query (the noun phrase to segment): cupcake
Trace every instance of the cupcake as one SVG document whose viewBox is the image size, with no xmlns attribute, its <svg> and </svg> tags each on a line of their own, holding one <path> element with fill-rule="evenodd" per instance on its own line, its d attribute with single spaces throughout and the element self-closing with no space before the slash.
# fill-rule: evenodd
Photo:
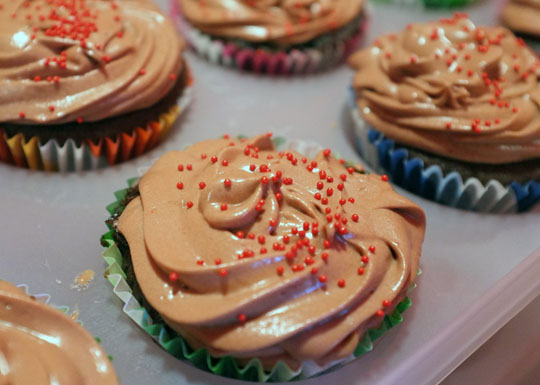
<svg viewBox="0 0 540 385">
<path fill-rule="evenodd" d="M 114 213 L 109 222 L 112 231 L 102 239 L 108 247 L 105 257 L 118 275 L 124 274 L 135 298 L 148 311 L 155 324 L 141 324 L 171 353 L 217 374 L 254 381 L 287 380 L 311 376 L 352 359 L 388 328 L 401 321 L 401 312 L 410 305 L 406 296 L 416 277 L 425 227 L 425 215 L 419 207 L 393 190 L 386 176 L 368 175 L 335 159 L 327 148 L 311 159 L 294 151 L 277 151 L 269 136 L 259 136 L 248 140 L 219 139 L 200 142 L 183 151 L 172 151 L 160 158 L 139 181 L 126 191 L 117 195 L 121 201 L 109 208 Z M 140 309 L 129 300 L 129 307 L 140 313 Z M 123 286 L 112 280 L 117 288 Z"/>
<path fill-rule="evenodd" d="M 501 22 L 514 32 L 523 34 L 538 38 L 540 37 L 540 26 L 538 25 L 538 21 L 540 14 L 540 4 L 534 1 L 520 0 L 508 0 L 504 6 L 501 15 Z"/>
<path fill-rule="evenodd" d="M 65 384 L 118 385 L 114 370 L 107 356 L 93 337 L 70 317 L 28 295 L 20 289 L 0 279 L 0 378 L 3 384 L 30 384 L 34 385 L 47 384 Z"/>
<path fill-rule="evenodd" d="M 172 14 L 184 36 L 197 52 L 211 61 L 241 69 L 274 74 L 307 73 L 327 68 L 340 62 L 353 50 L 358 41 L 365 19 L 363 0 L 300 1 L 264 2 L 250 0 L 214 1 L 184 0 L 170 0 Z"/>
<path fill-rule="evenodd" d="M 448 205 L 470 210 L 493 212 L 528 211 L 540 198 L 540 111 L 539 61 L 523 42 L 503 27 L 477 27 L 463 14 L 457 14 L 452 18 L 430 23 L 409 25 L 403 32 L 379 37 L 373 45 L 354 54 L 350 59 L 350 65 L 355 71 L 351 100 L 356 144 L 361 153 L 370 165 L 389 174 L 393 182 L 426 198 Z"/>
<path fill-rule="evenodd" d="M 185 44 L 178 35 L 172 23 L 150 0 L 108 1 L 103 0 L 66 2 L 62 0 L 37 0 L 30 2 L 6 2 L 0 10 L 0 63 L 0 160 L 22 167 L 53 171 L 92 169 L 124 161 L 140 154 L 155 146 L 164 137 L 189 97 L 190 76 L 181 55 Z"/>
</svg>

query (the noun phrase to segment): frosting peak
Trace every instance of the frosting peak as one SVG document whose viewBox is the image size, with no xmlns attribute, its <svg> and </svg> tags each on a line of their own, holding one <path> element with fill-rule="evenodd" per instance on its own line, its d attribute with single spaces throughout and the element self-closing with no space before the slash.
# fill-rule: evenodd
<svg viewBox="0 0 540 385">
<path fill-rule="evenodd" d="M 374 45 L 355 54 L 350 60 L 350 64 L 356 71 L 353 83 L 359 109 L 365 119 L 378 130 L 398 142 L 444 156 L 471 162 L 486 163 L 509 163 L 540 157 L 540 88 L 538 84 L 539 62 L 532 52 L 508 30 L 500 27 L 476 27 L 464 14 L 457 14 L 454 18 L 423 24 L 411 24 L 402 33 L 383 36 L 375 41 Z"/>
<path fill-rule="evenodd" d="M 395 193 L 389 184 L 376 175 L 365 175 L 345 166 L 324 150 L 313 160 L 294 152 L 277 152 L 270 138 L 263 136 L 244 141 L 226 139 L 201 142 L 185 150 L 166 153 L 139 182 L 140 196 L 130 202 L 120 218 L 118 228 L 128 242 L 137 281 L 146 299 L 171 327 L 180 333 L 195 348 L 206 346 L 215 355 L 231 355 L 237 357 L 257 357 L 270 366 L 280 358 L 294 366 L 310 359 L 323 363 L 347 357 L 353 351 L 367 329 L 375 326 L 403 299 L 416 275 L 425 224 L 424 214 L 418 206 Z"/>
<path fill-rule="evenodd" d="M 13 0 L 5 3 L 0 10 L 0 113 L 0 122 L 27 124 L 53 124 L 78 121 L 96 121 L 151 106 L 159 101 L 173 86 L 175 77 L 182 71 L 181 53 L 184 43 L 178 36 L 172 24 L 160 10 L 148 0 L 123 0 L 118 2 L 103 0 Z"/>
</svg>

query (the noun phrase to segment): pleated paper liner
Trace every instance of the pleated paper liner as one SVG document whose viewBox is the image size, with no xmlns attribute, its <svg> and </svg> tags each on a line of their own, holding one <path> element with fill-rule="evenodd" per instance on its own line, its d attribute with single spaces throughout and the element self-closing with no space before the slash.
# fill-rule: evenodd
<svg viewBox="0 0 540 385">
<path fill-rule="evenodd" d="M 186 361 L 199 368 L 217 375 L 227 377 L 249 381 L 264 382 L 274 382 L 298 380 L 311 377 L 332 371 L 362 355 L 373 350 L 373 343 L 393 327 L 403 321 L 402 313 L 412 305 L 408 297 L 398 304 L 392 314 L 387 314 L 379 326 L 366 332 L 353 354 L 342 360 L 330 363 L 322 367 L 311 361 L 305 361 L 299 369 L 294 370 L 287 366 L 284 362 L 280 361 L 269 371 L 265 371 L 261 362 L 255 358 L 244 364 L 229 356 L 221 357 L 214 357 L 210 355 L 207 349 L 192 350 L 181 336 L 174 332 L 161 321 L 157 322 L 153 321 L 147 309 L 142 306 L 132 293 L 132 287 L 128 284 L 126 272 L 122 269 L 124 258 L 114 239 L 115 229 L 108 223 L 109 231 L 102 236 L 101 243 L 107 249 L 101 254 L 107 265 L 105 276 L 111 284 L 114 292 L 124 304 L 123 312 L 145 331 L 165 350 L 176 358 Z M 107 207 L 108 212 L 113 216 L 119 215 L 126 206 L 130 198 L 130 194 L 137 185 L 140 178 L 135 176 L 127 181 L 128 187 L 114 192 L 116 200 Z M 282 138 L 275 138 L 276 147 L 293 150 L 313 158 L 322 148 L 319 144 L 296 141 L 288 141 Z M 144 167 L 139 170 L 140 175 L 144 174 L 148 168 Z M 417 285 L 413 284 L 409 289 L 409 293 Z"/>
<path fill-rule="evenodd" d="M 294 47 L 288 50 L 280 50 L 260 45 L 222 39 L 208 35 L 193 27 L 182 17 L 182 13 L 177 0 L 170 0 L 170 10 L 171 16 L 177 27 L 193 49 L 201 56 L 213 63 L 244 70 L 275 75 L 298 74 L 305 74 L 320 71 L 335 66 L 343 61 L 356 49 L 363 34 L 367 17 L 363 14 L 346 26 L 315 39 L 310 46 L 304 46 Z"/>
<path fill-rule="evenodd" d="M 421 159 L 410 156 L 408 150 L 388 138 L 364 121 L 356 105 L 356 98 L 354 90 L 350 87 L 349 107 L 351 111 L 355 141 L 355 146 L 365 160 L 376 172 L 387 173 L 390 177 L 392 182 L 422 197 L 449 206 L 466 210 L 490 213 L 512 213 L 530 211 L 540 200 L 540 181 L 531 180 L 523 184 L 516 182 L 504 185 L 493 178 L 484 184 L 474 177 L 464 179 L 456 170 L 445 174 L 439 165 L 426 166 Z"/>
<path fill-rule="evenodd" d="M 22 133 L 10 136 L 0 126 L 0 161 L 20 167 L 36 170 L 65 172 L 70 171 L 76 171 L 93 170 L 120 163 L 138 156 L 153 148 L 165 138 L 177 118 L 191 102 L 192 96 L 192 81 L 190 76 L 186 87 L 183 91 L 178 103 L 169 108 L 169 110 L 159 115 L 158 119 L 136 127 L 132 131 L 102 137 L 97 142 L 86 139 L 79 144 L 73 139 L 66 140 L 61 146 L 57 140 L 53 139 L 42 142 L 38 136 L 34 136 L 27 140 Z"/>
</svg>

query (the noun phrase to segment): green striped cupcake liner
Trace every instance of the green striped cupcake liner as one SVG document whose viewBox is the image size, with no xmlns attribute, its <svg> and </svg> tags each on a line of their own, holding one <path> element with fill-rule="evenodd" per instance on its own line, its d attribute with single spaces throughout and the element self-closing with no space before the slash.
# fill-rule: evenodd
<svg viewBox="0 0 540 385">
<path fill-rule="evenodd" d="M 373 350 L 374 342 L 395 326 L 403 321 L 402 313 L 412 305 L 411 300 L 407 297 L 397 305 L 393 313 L 385 315 L 384 319 L 378 327 L 368 330 L 353 353 L 345 359 L 321 367 L 312 361 L 305 361 L 296 371 L 280 360 L 270 371 L 265 371 L 260 360 L 253 358 L 247 363 L 241 363 L 231 356 L 212 357 L 206 348 L 192 349 L 180 335 L 173 331 L 161 320 L 152 320 L 148 310 L 133 296 L 133 288 L 127 283 L 127 275 L 123 268 L 124 264 L 124 257 L 115 241 L 115 229 L 111 223 L 107 223 L 109 231 L 102 235 L 101 243 L 106 249 L 101 255 L 107 265 L 105 276 L 112 286 L 114 294 L 123 302 L 123 312 L 155 340 L 163 349 L 176 358 L 190 363 L 194 366 L 217 375 L 246 381 L 265 382 L 281 382 L 299 380 L 322 374 L 331 371 L 360 356 Z M 116 200 L 107 206 L 107 210 L 112 218 L 117 218 L 126 207 L 130 197 L 130 193 L 137 185 L 140 178 L 136 177 L 127 180 L 127 188 L 119 190 L 114 193 Z M 302 142 L 289 142 L 287 148 L 306 154 L 316 152 L 323 149 L 319 146 Z M 288 141 L 276 137 L 276 146 L 281 147 Z M 417 286 L 413 283 L 409 289 L 409 293 Z"/>
</svg>

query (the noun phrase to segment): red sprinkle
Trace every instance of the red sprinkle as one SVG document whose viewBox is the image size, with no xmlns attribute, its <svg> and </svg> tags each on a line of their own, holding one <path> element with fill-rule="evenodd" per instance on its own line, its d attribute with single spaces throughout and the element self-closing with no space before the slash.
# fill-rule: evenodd
<svg viewBox="0 0 540 385">
<path fill-rule="evenodd" d="M 219 271 L 219 275 L 223 277 L 226 277 L 228 273 L 228 272 L 225 268 L 221 268 Z"/>
<path fill-rule="evenodd" d="M 363 275 L 365 271 L 364 267 L 358 267 L 357 272 L 358 275 Z"/>
<path fill-rule="evenodd" d="M 376 248 L 374 247 L 376 246 L 371 245 L 370 247 L 369 245 L 369 250 L 371 253 L 375 253 Z"/>
<path fill-rule="evenodd" d="M 321 283 L 326 283 L 327 281 L 327 276 L 323 274 L 321 274 L 318 278 Z"/>
<path fill-rule="evenodd" d="M 204 182 L 200 182 L 199 185 L 199 187 L 201 190 L 205 188 L 206 187 L 206 183 Z"/>
<path fill-rule="evenodd" d="M 278 274 L 278 275 L 282 275 L 284 271 L 284 267 L 282 266 L 278 266 L 276 269 L 276 270 Z"/>
<path fill-rule="evenodd" d="M 391 306 L 391 301 L 389 300 L 383 300 L 382 305 L 384 306 L 382 307 L 387 307 Z"/>
<path fill-rule="evenodd" d="M 385 315 L 384 311 L 382 310 L 378 310 L 376 313 L 377 316 L 382 317 Z"/>
<path fill-rule="evenodd" d="M 339 279 L 337 283 L 338 283 L 338 286 L 343 288 L 343 286 L 344 288 L 346 283 L 344 279 Z"/>
<path fill-rule="evenodd" d="M 232 184 L 231 180 L 228 178 L 227 177 L 224 181 L 224 185 L 227 187 L 230 187 Z"/>
<path fill-rule="evenodd" d="M 226 203 L 222 203 L 221 206 L 221 210 L 223 211 L 227 210 L 228 207 Z"/>
<path fill-rule="evenodd" d="M 381 180 L 386 182 L 386 181 L 390 180 L 389 179 L 388 175 L 384 174 L 381 176 Z"/>
<path fill-rule="evenodd" d="M 178 280 L 178 274 L 175 272 L 171 272 L 169 275 L 169 280 L 172 282 L 174 282 Z"/>
<path fill-rule="evenodd" d="M 359 215 L 357 214 L 353 214 L 351 217 L 351 218 L 354 222 L 358 222 L 359 218 Z"/>
<path fill-rule="evenodd" d="M 194 204 L 193 203 L 192 201 L 187 201 L 187 203 L 186 203 L 188 208 L 192 208 Z"/>
<path fill-rule="evenodd" d="M 246 321 L 246 315 L 243 313 L 239 313 L 237 317 L 238 321 L 242 322 L 242 323 Z"/>
<path fill-rule="evenodd" d="M 182 182 L 178 182 L 176 186 L 177 186 L 177 189 L 182 190 L 184 186 Z"/>
</svg>

